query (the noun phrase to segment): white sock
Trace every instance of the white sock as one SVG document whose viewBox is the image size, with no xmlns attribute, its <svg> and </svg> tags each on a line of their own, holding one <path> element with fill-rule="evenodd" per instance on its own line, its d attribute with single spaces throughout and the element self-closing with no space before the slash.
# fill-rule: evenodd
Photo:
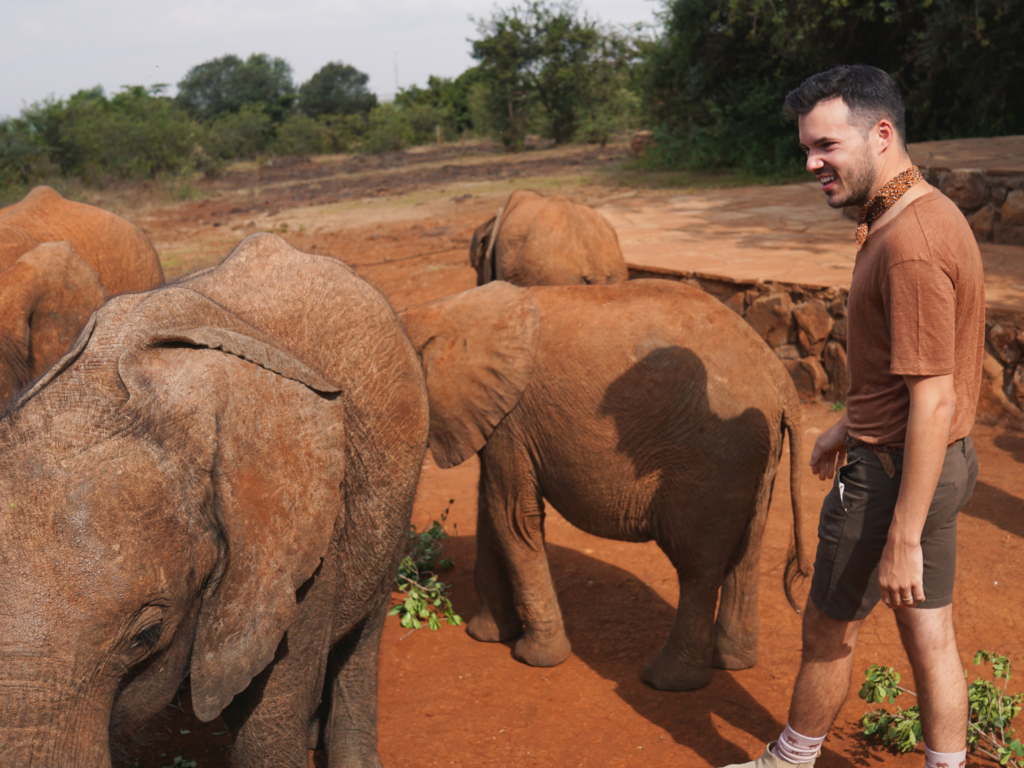
<svg viewBox="0 0 1024 768">
<path fill-rule="evenodd" d="M 799 764 L 809 762 L 815 759 L 827 734 L 819 737 L 808 737 L 794 731 L 788 723 L 771 751 L 777 759 L 793 764 Z"/>
<path fill-rule="evenodd" d="M 924 748 L 926 760 L 925 763 L 925 768 L 964 768 L 966 759 L 966 749 L 955 753 L 941 753 L 933 751 L 925 743 Z"/>
</svg>

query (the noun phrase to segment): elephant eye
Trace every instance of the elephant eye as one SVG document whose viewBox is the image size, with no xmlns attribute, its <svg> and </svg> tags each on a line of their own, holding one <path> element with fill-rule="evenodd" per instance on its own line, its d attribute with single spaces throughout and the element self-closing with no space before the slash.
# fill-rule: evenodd
<svg viewBox="0 0 1024 768">
<path fill-rule="evenodd" d="M 159 640 L 162 629 L 162 623 L 156 623 L 142 630 L 133 637 L 130 646 L 131 649 L 141 649 L 148 650 L 154 647 Z"/>
</svg>

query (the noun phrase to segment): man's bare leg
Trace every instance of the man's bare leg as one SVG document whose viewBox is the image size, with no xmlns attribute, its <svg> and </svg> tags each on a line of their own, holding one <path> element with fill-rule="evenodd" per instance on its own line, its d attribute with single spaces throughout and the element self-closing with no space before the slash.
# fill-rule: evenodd
<svg viewBox="0 0 1024 768">
<path fill-rule="evenodd" d="M 899 608 L 895 613 L 902 640 L 913 669 L 925 744 L 936 752 L 953 753 L 965 750 L 968 712 L 967 684 L 953 629 L 952 605 L 934 609 Z"/>
<path fill-rule="evenodd" d="M 854 651 L 862 620 L 847 622 L 837 621 L 827 616 L 808 598 L 803 619 L 803 645 L 801 667 L 795 682 L 789 715 L 789 725 L 794 730 L 811 738 L 826 734 L 846 700 L 854 662 Z"/>
</svg>

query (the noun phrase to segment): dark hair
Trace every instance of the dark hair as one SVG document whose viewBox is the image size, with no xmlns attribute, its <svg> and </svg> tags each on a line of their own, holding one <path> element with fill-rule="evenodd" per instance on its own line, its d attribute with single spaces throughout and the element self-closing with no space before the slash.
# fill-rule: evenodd
<svg viewBox="0 0 1024 768">
<path fill-rule="evenodd" d="M 906 149 L 905 111 L 898 86 L 886 72 L 875 67 L 864 65 L 841 65 L 810 77 L 786 96 L 783 111 L 787 118 L 795 119 L 812 111 L 819 103 L 840 97 L 850 110 L 851 117 L 859 123 L 865 132 L 882 118 L 888 119 L 893 125 L 900 139 L 902 146 Z"/>
</svg>

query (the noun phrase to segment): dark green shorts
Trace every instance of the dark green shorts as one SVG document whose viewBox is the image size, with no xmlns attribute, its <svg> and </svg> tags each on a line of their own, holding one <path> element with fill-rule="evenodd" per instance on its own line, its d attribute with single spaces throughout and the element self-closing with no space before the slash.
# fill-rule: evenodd
<svg viewBox="0 0 1024 768">
<path fill-rule="evenodd" d="M 888 477 L 877 454 L 864 447 L 849 451 L 846 464 L 837 472 L 832 490 L 824 500 L 820 517 L 818 546 L 809 597 L 823 613 L 836 620 L 848 621 L 864 619 L 881 599 L 878 578 L 880 558 L 885 545 L 900 486 L 903 455 L 891 455 L 896 470 L 894 478 Z M 948 446 L 942 472 L 935 491 L 922 534 L 924 602 L 918 608 L 937 608 L 952 603 L 956 558 L 956 529 L 958 513 L 971 497 L 978 474 L 978 463 L 971 439 L 967 437 Z"/>
</svg>

